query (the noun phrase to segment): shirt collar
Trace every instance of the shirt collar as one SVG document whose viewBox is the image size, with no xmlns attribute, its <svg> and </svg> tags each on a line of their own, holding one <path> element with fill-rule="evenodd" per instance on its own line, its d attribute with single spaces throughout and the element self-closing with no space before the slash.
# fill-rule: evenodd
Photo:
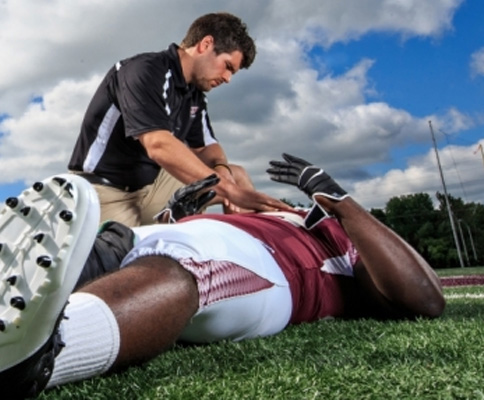
<svg viewBox="0 0 484 400">
<path fill-rule="evenodd" d="M 178 52 L 179 47 L 176 43 L 172 43 L 169 47 L 167 52 L 174 65 L 172 72 L 174 77 L 174 81 L 177 88 L 182 89 L 188 92 L 194 90 L 194 86 L 191 84 L 187 84 L 183 74 L 183 72 Z"/>
</svg>

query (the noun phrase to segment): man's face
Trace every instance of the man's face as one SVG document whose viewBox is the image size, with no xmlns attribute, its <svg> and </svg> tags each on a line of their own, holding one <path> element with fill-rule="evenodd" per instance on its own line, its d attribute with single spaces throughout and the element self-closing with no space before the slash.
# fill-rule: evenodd
<svg viewBox="0 0 484 400">
<path fill-rule="evenodd" d="M 231 53 L 222 53 L 217 55 L 214 50 L 213 44 L 210 43 L 199 55 L 194 65 L 192 83 L 200 90 L 207 92 L 223 83 L 229 83 L 232 77 L 240 68 L 243 56 L 240 51 L 235 51 Z"/>
</svg>

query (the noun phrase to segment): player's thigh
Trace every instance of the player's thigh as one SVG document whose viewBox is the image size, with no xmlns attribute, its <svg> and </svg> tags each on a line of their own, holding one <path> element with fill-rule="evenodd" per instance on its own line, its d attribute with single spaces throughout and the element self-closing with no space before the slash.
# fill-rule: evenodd
<svg viewBox="0 0 484 400">
<path fill-rule="evenodd" d="M 288 286 L 273 285 L 272 287 L 248 294 L 224 299 L 199 309 L 182 332 L 180 340 L 192 343 L 208 343 L 223 340 L 232 340 L 237 341 L 276 334 L 283 330 L 288 324 L 292 310 L 292 303 L 291 294 Z"/>
<path fill-rule="evenodd" d="M 246 232 L 227 223 L 207 218 L 202 218 L 183 222 L 179 224 L 143 226 L 133 229 L 139 241 L 123 261 L 123 265 L 130 263 L 140 257 L 161 255 L 168 256 L 178 261 L 196 280 L 199 293 L 199 311 L 183 332 L 182 340 L 193 342 L 210 342 L 222 339 L 238 340 L 277 333 L 287 325 L 292 311 L 292 300 L 288 283 L 283 273 L 266 246 Z"/>
</svg>

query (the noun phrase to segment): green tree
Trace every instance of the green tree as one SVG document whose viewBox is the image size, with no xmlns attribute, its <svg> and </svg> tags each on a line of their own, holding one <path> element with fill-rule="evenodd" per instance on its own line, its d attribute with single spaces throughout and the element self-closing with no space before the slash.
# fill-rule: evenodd
<svg viewBox="0 0 484 400">
<path fill-rule="evenodd" d="M 422 239 L 425 238 L 433 237 L 433 227 L 436 221 L 437 215 L 431 199 L 429 195 L 425 193 L 419 193 L 415 194 L 407 195 L 391 198 L 386 205 L 386 224 L 394 230 L 425 257 L 428 251 L 426 244 Z"/>
<path fill-rule="evenodd" d="M 376 209 L 372 208 L 370 211 L 370 215 L 371 214 L 377 219 L 384 224 L 387 225 L 386 220 L 386 215 L 384 210 L 380 209 Z"/>
<path fill-rule="evenodd" d="M 482 228 L 484 225 L 484 205 L 477 203 L 466 203 L 460 198 L 456 198 L 449 194 L 448 197 L 461 250 L 463 255 L 464 263 L 471 266 L 480 265 L 484 262 L 484 233 Z M 439 201 L 439 210 L 441 214 L 441 223 L 439 227 L 440 234 L 447 237 L 453 237 L 453 234 L 444 194 L 438 193 L 435 195 Z M 449 255 L 452 259 L 454 266 L 460 266 L 456 245 L 454 239 L 450 245 L 453 252 Z"/>
</svg>

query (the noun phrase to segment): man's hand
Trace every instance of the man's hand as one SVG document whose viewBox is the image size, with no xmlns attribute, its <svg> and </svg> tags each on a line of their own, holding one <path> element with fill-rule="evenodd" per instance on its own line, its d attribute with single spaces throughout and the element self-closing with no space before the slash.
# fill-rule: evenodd
<svg viewBox="0 0 484 400">
<path fill-rule="evenodd" d="M 235 205 L 245 210 L 254 210 L 250 212 L 273 211 L 291 210 L 294 208 L 279 200 L 278 200 L 269 196 L 264 193 L 257 191 L 253 189 L 243 188 L 237 185 L 230 184 L 232 185 L 226 185 L 224 195 L 230 202 L 230 204 Z"/>
<path fill-rule="evenodd" d="M 323 169 L 315 166 L 304 160 L 288 154 L 284 153 L 282 155 L 285 161 L 270 161 L 271 168 L 267 170 L 272 180 L 297 186 L 301 190 L 307 194 L 311 199 L 315 195 L 321 195 L 334 200 L 340 201 L 348 196 L 347 192 L 340 187 Z"/>
<path fill-rule="evenodd" d="M 164 209 L 152 218 L 158 222 L 166 222 L 173 223 L 186 216 L 193 215 L 199 212 L 208 202 L 214 198 L 216 194 L 214 190 L 203 191 L 206 189 L 214 186 L 219 183 L 220 179 L 215 173 L 206 178 L 187 185 L 182 187 L 175 192 Z"/>
</svg>

